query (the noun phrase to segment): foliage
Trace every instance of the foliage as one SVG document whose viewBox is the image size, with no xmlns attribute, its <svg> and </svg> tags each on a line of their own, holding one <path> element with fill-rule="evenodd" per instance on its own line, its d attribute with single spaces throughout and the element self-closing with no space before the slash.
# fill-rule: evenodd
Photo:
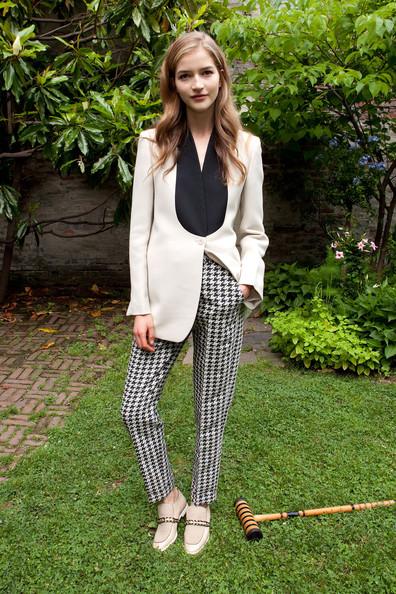
<svg viewBox="0 0 396 594">
<path fill-rule="evenodd" d="M 327 144 L 315 145 L 311 151 L 307 149 L 305 153 L 307 167 L 305 185 L 305 190 L 314 202 L 324 201 L 344 208 L 350 225 L 353 206 L 357 205 L 367 210 L 372 211 L 371 199 L 375 194 L 386 166 L 384 162 L 378 161 L 377 146 L 379 138 L 374 135 L 367 137 L 367 147 L 362 147 L 359 139 L 353 133 L 348 135 L 337 135 L 330 139 Z"/>
<path fill-rule="evenodd" d="M 380 353 L 380 367 L 382 372 L 387 372 L 396 366 L 396 287 L 386 279 L 382 284 L 370 284 L 370 273 L 363 258 L 371 256 L 373 248 L 368 239 L 363 235 L 358 242 L 348 231 L 338 230 L 332 247 L 336 254 L 329 252 L 325 263 L 318 267 L 307 269 L 294 264 L 282 264 L 265 274 L 265 295 L 260 307 L 260 312 L 268 314 L 271 324 L 274 319 L 276 328 L 281 324 L 280 335 L 271 344 L 293 359 L 290 339 L 294 339 L 294 334 L 302 325 L 310 336 L 309 346 L 315 345 L 319 352 L 322 347 L 323 339 L 320 320 L 315 320 L 313 308 L 317 306 L 319 296 L 326 304 L 328 313 L 337 323 L 342 320 L 348 334 L 353 328 L 353 334 L 362 338 L 369 347 Z M 273 315 L 282 312 L 288 314 L 284 316 Z M 290 334 L 285 335 L 286 329 Z"/>
<path fill-rule="evenodd" d="M 396 226 L 393 230 L 392 235 L 389 241 L 388 246 L 387 252 L 388 268 L 388 273 L 389 277 L 394 279 L 396 285 Z"/>
<path fill-rule="evenodd" d="M 265 282 L 264 298 L 260 306 L 260 313 L 269 312 L 284 311 L 290 308 L 302 306 L 319 292 L 326 301 L 330 302 L 341 294 L 341 267 L 329 250 L 325 262 L 319 267 L 308 269 L 300 266 L 296 263 L 290 264 L 280 264 L 265 274 Z"/>
<path fill-rule="evenodd" d="M 306 299 L 312 296 L 312 287 L 308 280 L 308 270 L 294 263 L 292 264 L 279 264 L 272 270 L 266 272 L 265 279 L 265 284 L 264 297 L 260 307 L 261 313 L 271 311 L 282 311 L 291 307 L 298 307 L 302 305 Z"/>
<path fill-rule="evenodd" d="M 379 350 L 370 346 L 368 341 L 359 335 L 359 327 L 344 316 L 339 314 L 333 314 L 328 306 L 319 297 L 314 297 L 312 301 L 304 307 L 292 309 L 286 312 L 278 312 L 269 318 L 273 332 L 270 344 L 273 350 L 281 352 L 297 362 L 303 363 L 306 368 L 330 368 L 347 370 L 366 375 L 381 370 L 381 356 Z"/>
<path fill-rule="evenodd" d="M 386 280 L 380 285 L 376 285 L 369 287 L 354 300 L 348 300 L 345 306 L 345 311 L 349 319 L 357 325 L 360 333 L 371 347 L 380 351 L 382 355 L 384 365 L 396 367 L 396 287 L 389 285 Z"/>
<path fill-rule="evenodd" d="M 131 186 L 136 136 L 160 114 L 158 70 L 164 51 L 176 35 L 231 13 L 223 1 L 213 0 L 201 5 L 194 0 L 142 0 L 131 9 L 131 0 L 85 0 L 83 6 L 72 1 L 51 0 L 15 2 L 7 0 L 0 3 L 0 83 L 2 112 L 0 142 L 0 211 L 18 223 L 13 237 L 22 245 L 27 233 L 35 232 L 38 240 L 43 231 L 34 214 L 34 205 L 25 204 L 26 220 L 22 214 L 22 200 L 14 200 L 20 193 L 17 171 L 23 160 L 40 150 L 62 174 L 79 171 L 89 176 L 96 184 L 115 177 L 120 189 L 120 203 L 113 216 L 116 223 L 126 216 L 128 209 L 125 199 Z"/>
<path fill-rule="evenodd" d="M 367 204 L 372 200 L 378 203 L 377 225 L 375 242 L 379 247 L 377 269 L 382 270 L 396 206 L 396 187 L 392 180 L 396 167 L 396 122 L 392 114 L 392 101 L 396 95 L 396 3 L 371 0 L 293 0 L 276 3 L 269 0 L 258 1 L 260 14 L 253 18 L 236 16 L 212 26 L 221 44 L 227 47 L 227 57 L 248 63 L 248 68 L 238 74 L 236 89 L 237 99 L 246 123 L 269 142 L 281 143 L 300 142 L 317 144 L 317 153 L 322 153 L 332 137 L 359 144 L 359 148 L 367 158 L 364 175 L 366 185 L 345 198 L 345 202 L 358 200 Z M 340 184 L 336 188 L 324 183 L 320 185 L 321 197 L 325 202 L 336 197 L 339 204 Z M 342 173 L 347 193 L 357 172 L 352 168 L 348 177 L 346 169 Z M 330 168 L 328 182 L 334 176 Z M 368 168 L 371 163 L 378 168 Z"/>
</svg>

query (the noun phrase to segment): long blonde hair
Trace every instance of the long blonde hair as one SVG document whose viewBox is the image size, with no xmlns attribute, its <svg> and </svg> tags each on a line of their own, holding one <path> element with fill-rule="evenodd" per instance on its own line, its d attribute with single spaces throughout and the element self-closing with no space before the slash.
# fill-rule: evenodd
<svg viewBox="0 0 396 594">
<path fill-rule="evenodd" d="M 230 162 L 240 171 L 241 182 L 246 178 L 246 168 L 244 164 L 237 156 L 237 140 L 238 132 L 242 127 L 238 113 L 234 105 L 231 93 L 231 78 L 228 66 L 223 52 L 212 38 L 204 32 L 192 31 L 181 35 L 169 46 L 161 66 L 160 75 L 160 93 L 163 104 L 164 112 L 156 126 L 157 160 L 153 168 L 154 170 L 162 166 L 169 156 L 173 157 L 173 164 L 166 170 L 167 174 L 175 165 L 177 161 L 181 144 L 187 133 L 187 122 L 185 105 L 176 91 L 175 78 L 177 64 L 184 55 L 193 50 L 201 47 L 207 50 L 219 72 L 221 85 L 214 106 L 215 151 L 218 157 L 222 179 L 225 184 L 230 180 Z"/>
</svg>

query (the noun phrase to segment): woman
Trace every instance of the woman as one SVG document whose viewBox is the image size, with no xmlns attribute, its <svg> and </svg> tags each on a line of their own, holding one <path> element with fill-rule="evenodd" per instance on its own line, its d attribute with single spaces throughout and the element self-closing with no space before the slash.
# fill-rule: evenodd
<svg viewBox="0 0 396 594">
<path fill-rule="evenodd" d="M 254 308 L 262 300 L 264 269 L 263 257 L 269 242 L 263 227 L 262 194 L 263 173 L 259 138 L 243 131 L 230 94 L 231 79 L 223 53 L 209 35 L 197 31 L 183 34 L 172 43 L 165 56 L 160 72 L 160 89 L 164 112 L 156 127 L 140 133 L 132 194 L 130 241 L 131 300 L 125 315 L 134 315 L 134 339 L 129 361 L 122 406 L 122 416 L 131 436 L 150 502 L 158 502 L 158 525 L 152 546 L 163 551 L 176 540 L 178 522 L 186 514 L 184 548 L 190 555 L 200 552 L 209 538 L 210 505 L 216 498 L 224 427 L 233 395 L 242 342 L 244 312 Z M 156 410 L 165 379 L 191 330 L 194 349 L 193 365 L 195 416 L 197 430 L 190 505 L 176 486 L 164 439 L 163 423 Z"/>
</svg>

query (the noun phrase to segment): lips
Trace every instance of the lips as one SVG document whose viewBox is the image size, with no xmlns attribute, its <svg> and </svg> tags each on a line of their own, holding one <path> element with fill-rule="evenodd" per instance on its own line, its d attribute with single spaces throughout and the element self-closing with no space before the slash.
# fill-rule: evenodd
<svg viewBox="0 0 396 594">
<path fill-rule="evenodd" d="M 195 99 L 204 98 L 208 96 L 206 95 L 196 95 L 191 97 L 193 98 L 191 99 Z"/>
</svg>

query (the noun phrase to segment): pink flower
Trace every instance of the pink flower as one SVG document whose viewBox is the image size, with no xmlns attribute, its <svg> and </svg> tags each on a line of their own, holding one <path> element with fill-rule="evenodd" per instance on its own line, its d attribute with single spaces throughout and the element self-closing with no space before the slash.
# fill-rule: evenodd
<svg viewBox="0 0 396 594">
<path fill-rule="evenodd" d="M 338 247 L 338 243 L 334 241 L 334 242 L 331 243 L 331 248 L 332 248 L 334 249 Z"/>
<path fill-rule="evenodd" d="M 335 258 L 338 259 L 343 259 L 344 257 L 344 253 L 341 251 L 336 251 Z"/>
<path fill-rule="evenodd" d="M 370 244 L 372 251 L 374 251 L 378 249 L 378 246 L 372 241 L 371 240 Z"/>
<path fill-rule="evenodd" d="M 365 244 L 364 240 L 361 240 L 358 244 L 357 242 L 357 247 L 360 251 L 364 251 L 365 245 Z"/>
</svg>

